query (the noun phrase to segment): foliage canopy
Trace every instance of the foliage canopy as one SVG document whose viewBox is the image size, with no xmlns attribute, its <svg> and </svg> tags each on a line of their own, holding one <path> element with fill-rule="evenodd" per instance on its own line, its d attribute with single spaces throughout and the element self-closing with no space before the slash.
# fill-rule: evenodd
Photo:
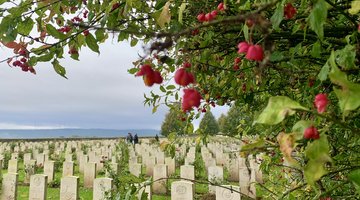
<svg viewBox="0 0 360 200">
<path fill-rule="evenodd" d="M 8 1 L 0 0 L 0 42 L 14 52 L 14 57 L 4 59 L 9 65 L 19 67 L 24 71 L 36 72 L 36 65 L 40 62 L 51 62 L 56 72 L 66 78 L 66 70 L 61 64 L 61 60 L 69 57 L 78 61 L 82 48 L 88 48 L 99 54 L 99 45 L 108 39 L 116 37 L 119 42 L 128 41 L 133 47 L 140 41 L 149 45 L 148 53 L 134 62 L 134 67 L 128 70 L 132 74 L 139 72 L 141 65 L 148 64 L 165 80 L 159 85 L 160 95 L 153 92 L 145 98 L 145 103 L 156 108 L 163 103 L 171 106 L 172 100 L 181 101 L 181 87 L 168 81 L 185 62 L 191 63 L 191 67 L 186 69 L 193 74 L 196 81 L 185 87 L 192 88 L 192 94 L 199 93 L 202 97 L 200 108 L 233 103 L 241 107 L 248 106 L 242 113 L 255 119 L 252 130 L 249 134 L 256 134 L 260 140 L 242 148 L 245 155 L 264 152 L 262 167 L 269 180 L 258 189 L 258 195 L 267 198 L 302 198 L 306 199 L 332 197 L 342 199 L 354 198 L 359 195 L 360 163 L 360 109 L 359 43 L 358 22 L 360 7 L 358 1 L 331 0 L 275 1 L 260 0 L 224 1 L 224 11 L 220 10 L 209 20 L 205 20 L 197 14 L 213 13 L 220 2 L 208 0 L 201 1 L 131 0 L 82 0 Z M 321 93 L 327 96 L 326 111 L 320 113 L 313 107 L 315 96 Z M 303 138 L 304 131 L 311 126 L 316 127 L 321 137 L 316 140 L 307 140 Z M 189 121 L 201 114 L 196 110 L 184 116 Z M 188 106 L 199 105 L 189 97 Z M 240 55 L 236 47 L 242 42 L 241 46 Z M 144 77 L 145 82 L 149 84 L 149 77 Z M 281 157 L 285 157 L 285 163 L 281 163 Z M 316 106 L 320 106 L 320 102 L 315 102 Z M 287 178 L 280 178 L 285 173 Z M 279 166 L 285 170 L 278 170 Z"/>
</svg>

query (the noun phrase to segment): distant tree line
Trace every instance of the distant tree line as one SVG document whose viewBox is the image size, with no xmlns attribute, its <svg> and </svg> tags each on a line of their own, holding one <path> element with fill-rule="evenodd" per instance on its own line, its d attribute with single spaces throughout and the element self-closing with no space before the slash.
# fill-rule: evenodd
<svg viewBox="0 0 360 200">
<path fill-rule="evenodd" d="M 207 110 L 204 115 L 200 122 L 199 126 L 199 130 L 203 133 L 209 135 L 213 135 L 218 134 L 236 136 L 242 136 L 245 131 L 245 127 L 249 127 L 249 123 L 251 123 L 251 119 L 247 116 L 243 116 L 243 108 L 239 106 L 233 105 L 226 114 L 222 114 L 216 121 L 216 119 L 210 110 Z M 161 135 L 167 136 L 171 133 L 175 132 L 178 134 L 184 134 L 186 123 L 182 117 L 182 112 L 179 106 L 175 106 L 175 108 L 171 108 L 169 112 L 166 114 L 165 118 L 161 127 Z"/>
</svg>

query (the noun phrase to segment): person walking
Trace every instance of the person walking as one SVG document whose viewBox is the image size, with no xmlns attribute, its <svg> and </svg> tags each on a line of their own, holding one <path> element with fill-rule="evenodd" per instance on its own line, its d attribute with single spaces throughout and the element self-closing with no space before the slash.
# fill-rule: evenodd
<svg viewBox="0 0 360 200">
<path fill-rule="evenodd" d="M 136 133 L 135 134 L 133 140 L 134 145 L 137 144 L 138 144 L 138 137 Z"/>
<path fill-rule="evenodd" d="M 133 140 L 132 134 L 129 132 L 126 138 L 126 142 L 129 144 L 132 144 Z"/>
</svg>

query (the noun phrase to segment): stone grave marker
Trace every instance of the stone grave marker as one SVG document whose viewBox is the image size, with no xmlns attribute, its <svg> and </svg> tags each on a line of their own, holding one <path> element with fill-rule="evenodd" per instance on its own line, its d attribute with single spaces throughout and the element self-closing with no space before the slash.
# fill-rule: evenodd
<svg viewBox="0 0 360 200">
<path fill-rule="evenodd" d="M 166 185 L 167 180 L 166 179 L 160 180 L 159 179 L 165 178 L 169 177 L 167 175 L 167 165 L 163 164 L 158 164 L 154 166 L 153 179 L 156 182 L 153 182 L 152 187 L 152 192 L 155 194 L 166 194 L 167 190 Z"/>
<path fill-rule="evenodd" d="M 29 196 L 29 200 L 46 200 L 47 192 L 47 176 L 42 174 L 36 174 L 31 176 L 30 181 Z"/>
<path fill-rule="evenodd" d="M 48 179 L 48 181 L 49 183 L 53 181 L 54 180 L 54 176 L 55 172 L 54 171 L 54 167 L 55 161 L 53 161 L 47 160 L 49 161 L 45 161 L 44 166 L 44 174 L 47 175 Z"/>
<path fill-rule="evenodd" d="M 171 199 L 174 200 L 193 200 L 195 195 L 194 196 L 195 192 L 194 183 L 193 183 L 189 181 L 176 181 L 171 184 Z"/>
<path fill-rule="evenodd" d="M 222 185 L 222 187 L 216 186 L 216 200 L 240 200 L 241 198 L 240 192 L 240 188 L 237 186 L 226 185 Z"/>
<path fill-rule="evenodd" d="M 36 160 L 29 160 L 27 164 L 26 163 L 24 167 L 25 174 L 24 183 L 30 183 L 30 180 L 31 176 L 35 174 L 36 162 Z"/>
<path fill-rule="evenodd" d="M 239 180 L 239 166 L 238 159 L 231 159 L 229 162 L 229 175 L 228 180 L 234 182 L 238 182 Z"/>
<path fill-rule="evenodd" d="M 103 200 L 108 198 L 106 197 L 111 197 L 110 190 L 111 192 L 112 186 L 112 179 L 110 178 L 98 178 L 94 180 L 93 193 L 93 200 Z"/>
<path fill-rule="evenodd" d="M 222 182 L 223 180 L 223 167 L 217 166 L 210 166 L 208 169 L 208 181 L 212 182 L 210 183 L 218 184 Z M 210 184 L 209 185 L 209 192 L 211 193 L 215 193 L 216 191 L 216 187 Z"/>
<path fill-rule="evenodd" d="M 74 172 L 74 162 L 70 161 L 66 161 L 64 162 L 63 163 L 63 168 L 62 177 L 71 176 L 73 176 Z"/>
<path fill-rule="evenodd" d="M 66 176 L 68 177 L 64 177 L 61 179 L 60 190 L 60 200 L 78 200 L 79 198 L 79 177 L 73 176 Z"/>
<path fill-rule="evenodd" d="M 130 170 L 129 170 L 131 174 L 133 174 L 135 176 L 139 177 L 141 175 L 142 171 L 142 164 L 134 163 L 130 165 L 129 166 Z"/>
<path fill-rule="evenodd" d="M 149 156 L 151 157 L 146 158 L 146 175 L 149 176 L 153 176 L 153 172 L 156 161 L 155 157 L 153 156 Z"/>
<path fill-rule="evenodd" d="M 88 162 L 90 163 L 86 163 L 84 167 L 84 187 L 87 188 L 92 188 L 94 183 L 94 179 L 96 178 L 96 163 L 94 162 Z"/>
<path fill-rule="evenodd" d="M 168 167 L 168 176 L 170 176 L 175 173 L 175 159 L 174 159 L 170 157 L 166 157 L 165 159 L 165 163 Z"/>
<path fill-rule="evenodd" d="M 2 187 L 0 199 L 3 200 L 16 200 L 17 198 L 17 188 L 18 174 L 16 173 L 6 173 L 8 174 L 4 174 L 2 182 Z"/>
<path fill-rule="evenodd" d="M 18 160 L 9 160 L 8 163 L 8 173 L 17 173 L 18 169 Z"/>
<path fill-rule="evenodd" d="M 195 180 L 194 166 L 190 165 L 182 165 L 180 168 L 180 178 L 182 178 L 190 180 Z"/>
</svg>

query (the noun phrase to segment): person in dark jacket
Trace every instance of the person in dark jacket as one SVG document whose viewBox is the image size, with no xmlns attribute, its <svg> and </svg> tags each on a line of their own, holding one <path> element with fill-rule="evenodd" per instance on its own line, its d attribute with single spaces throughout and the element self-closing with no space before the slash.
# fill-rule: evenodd
<svg viewBox="0 0 360 200">
<path fill-rule="evenodd" d="M 134 145 L 137 144 L 138 144 L 138 137 L 136 133 L 135 134 L 133 140 Z"/>
<path fill-rule="evenodd" d="M 132 134 L 129 132 L 126 138 L 126 142 L 129 144 L 132 144 L 133 140 Z"/>
</svg>

